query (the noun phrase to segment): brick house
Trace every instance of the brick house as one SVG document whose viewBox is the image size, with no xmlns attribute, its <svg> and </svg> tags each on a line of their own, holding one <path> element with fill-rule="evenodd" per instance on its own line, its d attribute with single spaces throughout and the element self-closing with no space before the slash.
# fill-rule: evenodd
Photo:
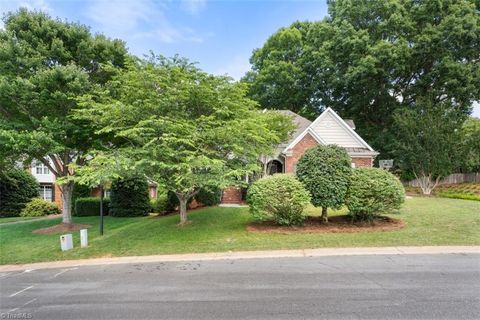
<svg viewBox="0 0 480 320">
<path fill-rule="evenodd" d="M 316 120 L 311 121 L 288 110 L 279 110 L 278 112 L 291 117 L 297 128 L 293 133 L 288 141 L 278 146 L 273 155 L 260 157 L 264 170 L 264 174 L 269 175 L 279 173 L 295 174 L 296 164 L 306 150 L 318 144 L 335 144 L 345 148 L 352 160 L 352 167 L 373 167 L 373 161 L 378 153 L 355 132 L 355 126 L 352 120 L 345 120 L 339 117 L 331 108 L 327 108 Z M 45 165 L 38 161 L 34 161 L 28 169 L 40 184 L 40 197 L 48 201 L 55 202 L 61 209 L 62 205 L 60 188 L 55 182 L 55 176 Z M 245 195 L 245 190 L 234 187 L 224 189 L 222 197 L 222 203 L 241 203 Z M 151 183 L 149 187 L 150 198 L 156 198 L 157 194 L 156 185 Z M 100 196 L 100 191 L 97 187 L 91 190 L 91 196 Z M 109 197 L 109 191 L 105 189 L 105 196 Z"/>
<path fill-rule="evenodd" d="M 50 202 L 54 202 L 61 210 L 62 206 L 61 190 L 59 186 L 56 182 L 56 178 L 54 174 L 40 161 L 34 160 L 31 164 L 27 169 L 35 178 L 39 184 L 39 197 Z M 150 181 L 148 190 L 149 196 L 153 199 L 157 197 L 157 185 Z M 90 191 L 90 196 L 95 197 L 100 197 L 100 188 L 92 188 Z M 104 197 L 110 197 L 110 190 L 104 188 Z"/>
<path fill-rule="evenodd" d="M 297 163 L 307 149 L 311 148 L 319 144 L 325 145 L 334 144 L 343 147 L 351 157 L 352 167 L 373 167 L 373 161 L 378 154 L 374 149 L 355 132 L 355 126 L 353 120 L 344 120 L 329 107 L 319 116 L 313 122 L 289 110 L 279 110 L 278 112 L 291 117 L 297 127 L 288 141 L 278 146 L 272 156 L 261 156 L 260 159 L 264 168 L 264 174 L 268 175 L 279 173 L 295 174 Z M 224 190 L 222 198 L 222 203 L 240 203 L 244 197 L 244 191 L 240 188 L 232 187 Z"/>
</svg>

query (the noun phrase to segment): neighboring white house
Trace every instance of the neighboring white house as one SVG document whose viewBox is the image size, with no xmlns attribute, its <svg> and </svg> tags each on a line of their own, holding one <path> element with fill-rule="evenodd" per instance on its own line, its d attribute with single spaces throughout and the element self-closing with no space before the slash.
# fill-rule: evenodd
<svg viewBox="0 0 480 320">
<path fill-rule="evenodd" d="M 36 178 L 40 185 L 39 194 L 40 192 L 40 198 L 52 202 L 59 202 L 61 199 L 57 199 L 55 189 L 55 179 L 56 181 L 55 175 L 49 170 L 50 169 L 38 160 L 34 160 L 31 165 L 30 170 L 31 174 Z M 58 191 L 57 194 L 58 197 Z"/>
</svg>

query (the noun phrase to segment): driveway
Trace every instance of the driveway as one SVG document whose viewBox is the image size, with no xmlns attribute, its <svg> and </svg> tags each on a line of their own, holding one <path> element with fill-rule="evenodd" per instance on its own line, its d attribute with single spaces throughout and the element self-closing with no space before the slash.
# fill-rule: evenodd
<svg viewBox="0 0 480 320">
<path fill-rule="evenodd" d="M 20 315 L 35 319 L 288 319 L 480 319 L 480 254 L 426 254 L 422 255 L 385 255 L 279 258 L 236 260 L 173 262 L 92 266 L 26 271 L 7 272 L 0 275 L 1 293 L 1 319 Z"/>
</svg>

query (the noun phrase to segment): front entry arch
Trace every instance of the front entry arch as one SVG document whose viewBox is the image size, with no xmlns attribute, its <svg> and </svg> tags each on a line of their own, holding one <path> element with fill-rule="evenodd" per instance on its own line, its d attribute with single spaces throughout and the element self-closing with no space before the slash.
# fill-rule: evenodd
<svg viewBox="0 0 480 320">
<path fill-rule="evenodd" d="M 284 166 L 282 162 L 278 160 L 272 160 L 267 163 L 267 175 L 272 175 L 278 173 L 284 173 Z"/>
</svg>

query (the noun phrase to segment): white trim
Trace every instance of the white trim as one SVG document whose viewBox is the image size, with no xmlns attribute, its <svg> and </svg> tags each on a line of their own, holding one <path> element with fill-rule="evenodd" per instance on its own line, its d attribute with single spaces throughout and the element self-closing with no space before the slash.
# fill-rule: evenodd
<svg viewBox="0 0 480 320">
<path fill-rule="evenodd" d="M 368 158 L 372 157 L 374 158 L 380 153 L 376 152 L 357 152 L 359 153 L 353 152 L 347 152 L 349 156 L 353 157 L 364 158 Z"/>
<path fill-rule="evenodd" d="M 288 150 L 291 149 L 306 136 L 307 133 L 309 133 L 317 142 L 321 144 L 326 145 L 326 142 L 309 126 L 293 141 L 283 150 L 283 153 L 287 153 Z"/>
<path fill-rule="evenodd" d="M 375 152 L 375 150 L 365 141 L 340 117 L 334 110 L 329 107 L 318 117 L 312 122 L 308 128 L 312 128 L 319 122 L 320 122 L 323 117 L 328 113 L 332 114 L 339 124 L 343 126 L 352 136 L 353 138 L 357 139 L 357 141 L 364 145 L 364 147 L 368 148 L 370 151 Z"/>
</svg>

